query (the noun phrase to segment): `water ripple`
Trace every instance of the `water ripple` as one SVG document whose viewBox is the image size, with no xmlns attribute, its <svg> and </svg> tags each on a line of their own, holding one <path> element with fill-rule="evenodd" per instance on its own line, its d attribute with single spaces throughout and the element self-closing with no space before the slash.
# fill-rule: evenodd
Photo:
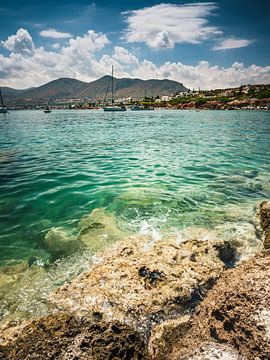
<svg viewBox="0 0 270 360">
<path fill-rule="evenodd" d="M 128 223 L 140 223 L 146 219 L 160 219 L 162 226 L 175 226 L 182 227 L 188 224 L 207 225 L 223 220 L 216 210 L 230 204 L 253 203 L 270 196 L 269 174 L 270 170 L 270 118 L 266 112 L 178 111 L 161 111 L 137 113 L 107 114 L 100 111 L 53 111 L 48 118 L 40 111 L 19 111 L 10 113 L 7 121 L 0 122 L 0 245 L 5 251 L 0 251 L 0 261 L 11 258 L 26 258 L 30 253 L 41 252 L 44 232 L 53 226 L 74 226 L 81 217 L 97 207 L 103 207 Z"/>
</svg>

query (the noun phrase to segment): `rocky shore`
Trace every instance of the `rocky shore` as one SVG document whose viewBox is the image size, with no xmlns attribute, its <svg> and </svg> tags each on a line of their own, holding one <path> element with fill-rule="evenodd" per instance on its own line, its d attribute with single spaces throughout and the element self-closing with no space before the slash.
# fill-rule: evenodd
<svg viewBox="0 0 270 360">
<path fill-rule="evenodd" d="M 234 100 L 223 102 L 225 101 L 214 100 L 210 100 L 200 101 L 200 100 L 181 103 L 173 108 L 180 109 L 193 109 L 216 110 L 269 110 L 270 98 L 265 99 L 254 99 Z"/>
<path fill-rule="evenodd" d="M 123 234 L 112 219 L 102 222 L 99 211 L 82 221 L 80 232 L 77 238 L 69 237 L 62 233 L 56 238 L 55 232 L 47 233 L 46 241 L 57 253 L 62 246 L 71 247 L 79 241 L 85 246 L 103 229 L 109 228 L 119 241 L 96 253 L 93 263 L 89 269 L 56 289 L 48 297 L 50 315 L 12 326 L 6 324 L 1 332 L 0 359 L 74 359 L 147 359 L 151 360 L 176 359 L 202 360 L 207 359 L 225 359 L 240 360 L 269 359 L 270 346 L 270 202 L 265 201 L 259 205 L 257 217 L 254 221 L 254 237 L 246 240 L 249 244 L 244 245 L 241 239 L 230 241 L 222 239 L 214 232 L 212 237 L 201 236 L 193 237 L 192 232 L 185 238 L 178 239 L 173 235 L 154 240 L 148 236 L 131 236 L 123 240 Z M 252 253 L 247 250 L 251 247 L 256 250 Z"/>
</svg>

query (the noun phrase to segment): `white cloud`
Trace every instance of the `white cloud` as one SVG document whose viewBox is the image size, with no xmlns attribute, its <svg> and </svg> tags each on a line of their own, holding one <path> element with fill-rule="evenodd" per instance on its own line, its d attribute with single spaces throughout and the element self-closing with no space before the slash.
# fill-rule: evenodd
<svg viewBox="0 0 270 360">
<path fill-rule="evenodd" d="M 56 49 L 60 49 L 60 47 L 61 47 L 59 43 L 55 43 L 51 45 L 52 48 L 58 50 Z"/>
<path fill-rule="evenodd" d="M 10 35 L 6 41 L 1 41 L 1 45 L 3 46 L 10 51 L 14 53 L 16 53 L 28 56 L 32 54 L 34 50 L 34 44 L 32 38 L 28 32 L 28 31 L 22 28 L 21 28 L 17 31 L 16 35 Z"/>
<path fill-rule="evenodd" d="M 222 50 L 233 49 L 240 48 L 248 46 L 254 42 L 254 40 L 239 39 L 231 38 L 227 38 L 229 39 L 224 39 L 219 42 L 219 44 L 213 47 L 213 50 L 217 50 L 215 51 Z"/>
<path fill-rule="evenodd" d="M 124 34 L 124 38 L 129 42 L 144 42 L 151 48 L 156 49 L 169 48 L 173 48 L 176 43 L 189 43 L 196 44 L 222 33 L 217 27 L 208 25 L 208 21 L 206 17 L 212 14 L 217 7 L 213 2 L 206 2 L 204 3 L 198 3 L 178 5 L 174 4 L 161 4 L 137 10 L 130 11 L 123 13 L 126 17 L 127 27 Z"/>
<path fill-rule="evenodd" d="M 66 38 L 71 38 L 72 36 L 72 34 L 65 32 L 61 32 L 57 30 L 53 29 L 48 29 L 46 30 L 42 30 L 39 34 L 41 35 L 39 36 L 45 37 L 57 39 Z"/>
<path fill-rule="evenodd" d="M 95 60 L 95 54 L 110 42 L 105 34 L 89 31 L 81 37 L 70 39 L 67 46 L 54 49 L 58 51 L 47 51 L 42 47 L 39 48 L 35 47 L 31 37 L 27 30 L 21 29 L 16 34 L 11 36 L 1 44 L 11 52 L 9 56 L 5 57 L 0 54 L 0 73 L 1 85 L 22 88 L 40 85 L 48 81 L 61 77 L 73 77 L 82 80 L 89 81 L 96 77 L 97 72 L 91 63 Z"/>
<path fill-rule="evenodd" d="M 85 34 L 69 40 L 66 46 L 55 45 L 53 51 L 47 51 L 43 48 L 35 46 L 29 33 L 21 28 L 16 34 L 9 37 L 6 41 L 2 41 L 2 45 L 11 52 L 8 57 L 0 54 L 0 85 L 18 88 L 24 88 L 40 85 L 57 78 L 64 77 L 70 77 L 89 82 L 110 73 L 113 64 L 116 77 L 136 77 L 146 79 L 155 78 L 162 79 L 167 78 L 181 82 L 188 88 L 200 88 L 205 89 L 231 87 L 238 86 L 242 84 L 270 83 L 270 66 L 260 66 L 254 65 L 246 66 L 238 61 L 228 67 L 213 66 L 206 61 L 201 61 L 192 66 L 178 62 L 166 62 L 158 66 L 146 59 L 140 61 L 133 53 L 121 46 L 116 46 L 112 50 L 105 51 L 109 41 L 105 34 L 95 32 L 91 30 Z M 103 54 L 97 53 L 103 49 Z"/>
<path fill-rule="evenodd" d="M 138 58 L 126 49 L 122 47 L 118 46 L 115 46 L 114 49 L 114 53 L 112 57 L 117 61 L 124 64 L 131 65 L 138 65 L 139 63 Z"/>
<path fill-rule="evenodd" d="M 177 63 L 173 62 L 166 62 L 159 67 L 151 62 L 144 60 L 138 68 L 133 71 L 132 76 L 139 77 L 144 79 L 157 78 L 161 79 L 166 78 L 172 79 L 183 83 L 187 88 L 195 88 L 208 89 L 232 87 L 240 86 L 242 84 L 249 84 L 270 83 L 270 66 L 261 66 L 253 65 L 245 67 L 243 63 L 236 62 L 227 68 L 216 65 L 212 66 L 206 61 L 200 61 L 196 66 L 187 65 L 180 62 Z"/>
</svg>

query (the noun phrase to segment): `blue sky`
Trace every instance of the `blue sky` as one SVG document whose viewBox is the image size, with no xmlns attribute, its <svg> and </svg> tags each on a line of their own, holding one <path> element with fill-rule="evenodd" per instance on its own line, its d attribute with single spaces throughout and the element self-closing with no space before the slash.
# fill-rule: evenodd
<svg viewBox="0 0 270 360">
<path fill-rule="evenodd" d="M 246 0 L 200 1 L 174 1 L 168 2 L 146 1 L 83 1 L 72 2 L 68 0 L 52 1 L 12 1 L 0 0 L 0 85 L 21 88 L 39 85 L 59 77 L 74 77 L 84 81 L 90 81 L 109 73 L 111 65 L 115 66 L 117 77 L 168 78 L 183 82 L 185 86 L 206 88 L 235 86 L 245 83 L 270 83 L 270 47 L 269 24 L 270 2 L 265 0 L 258 2 Z"/>
</svg>

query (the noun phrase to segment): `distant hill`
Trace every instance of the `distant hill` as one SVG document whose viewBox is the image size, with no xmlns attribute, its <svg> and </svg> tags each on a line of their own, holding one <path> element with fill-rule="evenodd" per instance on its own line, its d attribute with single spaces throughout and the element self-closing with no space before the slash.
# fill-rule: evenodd
<svg viewBox="0 0 270 360">
<path fill-rule="evenodd" d="M 111 76 L 105 76 L 97 80 L 89 83 L 69 78 L 62 78 L 54 80 L 39 87 L 22 90 L 18 90 L 6 87 L 2 88 L 3 96 L 6 104 L 30 103 L 53 102 L 57 100 L 60 101 L 65 101 L 75 99 L 103 100 L 108 86 L 111 80 Z M 135 99 L 140 99 L 145 96 L 152 97 L 167 95 L 174 95 L 180 92 L 187 91 L 183 84 L 175 81 L 165 79 L 163 80 L 146 80 L 125 78 L 119 79 L 114 77 L 114 99 L 131 97 Z M 111 84 L 108 89 L 108 100 L 111 95 Z"/>
<path fill-rule="evenodd" d="M 140 99 L 146 96 L 151 97 L 167 95 L 172 95 L 188 90 L 183 85 L 183 84 L 175 81 L 164 79 L 166 80 L 147 80 L 124 78 L 120 79 L 114 78 L 114 98 L 124 98 L 131 97 L 135 99 Z M 85 88 L 79 95 L 81 97 L 87 97 L 99 99 L 103 99 L 109 82 L 112 78 L 109 76 L 104 76 L 104 77 L 88 84 Z M 108 98 L 110 97 L 111 87 L 109 86 Z"/>
</svg>

